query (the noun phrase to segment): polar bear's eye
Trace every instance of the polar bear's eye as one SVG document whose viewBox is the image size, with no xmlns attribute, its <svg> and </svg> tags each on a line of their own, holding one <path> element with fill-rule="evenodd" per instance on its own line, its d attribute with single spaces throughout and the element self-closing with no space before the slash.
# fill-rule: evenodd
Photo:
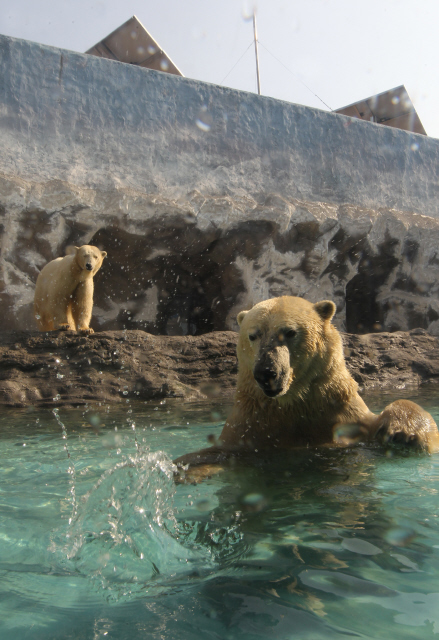
<svg viewBox="0 0 439 640">
<path fill-rule="evenodd" d="M 297 333 L 295 330 L 291 329 L 288 329 L 284 331 L 284 334 L 287 339 L 290 339 L 295 337 Z"/>
<path fill-rule="evenodd" d="M 249 334 L 249 336 L 248 336 L 250 341 L 252 341 L 252 342 L 256 340 L 258 336 L 257 334 Z"/>
</svg>

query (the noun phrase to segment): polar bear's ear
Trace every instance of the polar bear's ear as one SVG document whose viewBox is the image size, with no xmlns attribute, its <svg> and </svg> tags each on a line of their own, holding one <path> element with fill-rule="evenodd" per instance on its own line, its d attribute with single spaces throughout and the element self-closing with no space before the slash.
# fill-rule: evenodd
<svg viewBox="0 0 439 640">
<path fill-rule="evenodd" d="M 107 256 L 107 252 L 105 251 L 101 251 L 101 255 L 103 259 Z"/>
<path fill-rule="evenodd" d="M 66 256 L 75 254 L 79 248 L 80 247 L 72 246 L 74 245 L 70 245 L 68 246 L 67 247 L 65 253 Z"/>
<path fill-rule="evenodd" d="M 328 300 L 324 300 L 314 304 L 314 308 L 319 315 L 323 320 L 330 320 L 336 312 L 336 307 L 334 302 Z"/>
<path fill-rule="evenodd" d="M 246 310 L 242 311 L 238 314 L 237 319 L 238 325 L 242 325 L 241 324 L 245 316 L 248 312 L 249 311 Z"/>
</svg>

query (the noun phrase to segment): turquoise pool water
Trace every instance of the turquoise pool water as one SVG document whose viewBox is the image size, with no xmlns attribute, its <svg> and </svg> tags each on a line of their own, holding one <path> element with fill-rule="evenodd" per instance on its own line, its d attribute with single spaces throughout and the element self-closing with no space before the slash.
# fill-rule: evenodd
<svg viewBox="0 0 439 640">
<path fill-rule="evenodd" d="M 229 470 L 197 486 L 173 484 L 171 459 L 205 445 L 208 434 L 218 435 L 229 407 L 164 403 L 100 407 L 83 410 L 3 411 L 0 423 L 0 639 L 53 639 L 226 639 L 295 638 L 315 640 L 322 638 L 431 638 L 439 636 L 439 457 L 387 451 L 370 445 L 344 450 L 326 448 L 264 458 Z M 439 407 L 435 391 L 423 396 L 400 393 L 417 400 L 439 418 Z M 377 411 L 394 398 L 389 396 L 368 397 L 369 405 Z"/>
</svg>

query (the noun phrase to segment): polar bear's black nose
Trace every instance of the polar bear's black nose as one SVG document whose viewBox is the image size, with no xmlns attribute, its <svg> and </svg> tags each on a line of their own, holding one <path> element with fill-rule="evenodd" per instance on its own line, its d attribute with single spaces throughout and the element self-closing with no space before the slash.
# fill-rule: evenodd
<svg viewBox="0 0 439 640">
<path fill-rule="evenodd" d="M 254 372 L 254 377 L 257 383 L 262 387 L 270 387 L 270 383 L 277 377 L 277 373 L 273 370 L 266 367 L 261 368 L 256 368 Z"/>
<path fill-rule="evenodd" d="M 88 262 L 87 264 L 86 262 L 86 266 L 85 264 L 87 270 L 91 271 L 93 268 L 92 264 Z"/>
</svg>

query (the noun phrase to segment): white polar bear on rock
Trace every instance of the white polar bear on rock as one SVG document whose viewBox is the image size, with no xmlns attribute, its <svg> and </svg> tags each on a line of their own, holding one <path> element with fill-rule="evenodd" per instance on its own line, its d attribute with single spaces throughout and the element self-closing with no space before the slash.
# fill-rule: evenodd
<svg viewBox="0 0 439 640">
<path fill-rule="evenodd" d="M 58 258 L 48 263 L 42 270 L 37 278 L 34 301 L 35 318 L 40 331 L 65 330 L 75 330 L 87 333 L 94 333 L 89 326 L 92 314 L 94 285 L 92 279 L 100 268 L 107 253 L 92 245 L 84 245 L 80 247 L 71 247 L 68 251 L 66 256 Z"/>
</svg>

